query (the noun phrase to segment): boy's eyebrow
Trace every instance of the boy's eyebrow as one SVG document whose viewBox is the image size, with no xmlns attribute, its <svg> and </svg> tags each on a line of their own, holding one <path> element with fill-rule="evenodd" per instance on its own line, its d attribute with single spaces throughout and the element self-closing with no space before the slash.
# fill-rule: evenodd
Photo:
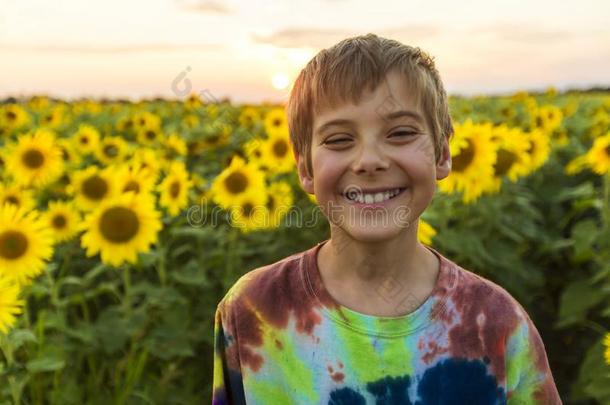
<svg viewBox="0 0 610 405">
<path fill-rule="evenodd" d="M 392 120 L 403 117 L 410 117 L 416 120 L 418 123 L 423 124 L 423 119 L 421 115 L 414 111 L 406 110 L 400 110 L 389 113 L 382 118 L 387 121 L 388 120 Z M 329 127 L 333 126 L 346 125 L 353 124 L 353 121 L 346 119 L 335 119 L 327 122 L 321 125 L 316 131 L 316 133 L 321 133 Z"/>
</svg>

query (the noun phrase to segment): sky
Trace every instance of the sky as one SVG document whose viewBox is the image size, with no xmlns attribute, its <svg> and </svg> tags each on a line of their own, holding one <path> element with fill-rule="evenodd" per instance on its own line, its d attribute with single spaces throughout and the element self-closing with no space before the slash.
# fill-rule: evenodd
<svg viewBox="0 0 610 405">
<path fill-rule="evenodd" d="M 319 51 L 345 38 L 370 32 L 422 48 L 433 56 L 448 93 L 467 95 L 508 93 L 520 90 L 543 90 L 552 85 L 560 90 L 610 85 L 610 2 L 603 0 L 562 1 L 478 0 L 446 1 L 420 0 L 246 0 L 107 0 L 101 1 L 65 0 L 0 0 L 0 98 L 42 94 L 69 99 L 82 97 L 139 99 L 152 97 L 183 98 L 193 92 L 209 100 L 228 98 L 237 103 L 285 102 L 292 82 L 307 62 Z"/>
</svg>

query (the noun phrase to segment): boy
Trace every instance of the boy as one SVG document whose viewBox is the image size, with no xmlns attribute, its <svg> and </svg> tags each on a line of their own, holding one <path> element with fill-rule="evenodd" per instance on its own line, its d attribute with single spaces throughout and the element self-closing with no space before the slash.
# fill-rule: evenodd
<svg viewBox="0 0 610 405">
<path fill-rule="evenodd" d="M 345 40 L 313 57 L 297 78 L 287 106 L 290 134 L 301 184 L 315 198 L 329 220 L 331 237 L 308 250 L 251 271 L 239 279 L 218 305 L 215 322 L 214 404 L 561 404 L 540 335 L 522 306 L 498 285 L 464 269 L 417 240 L 418 219 L 433 198 L 437 181 L 450 175 L 451 161 L 448 141 L 453 132 L 446 94 L 432 58 L 420 50 L 370 34 Z"/>
</svg>

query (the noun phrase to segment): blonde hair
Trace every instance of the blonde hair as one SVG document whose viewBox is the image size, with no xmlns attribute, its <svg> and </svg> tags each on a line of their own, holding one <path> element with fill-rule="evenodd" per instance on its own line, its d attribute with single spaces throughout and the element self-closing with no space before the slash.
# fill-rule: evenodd
<svg viewBox="0 0 610 405">
<path fill-rule="evenodd" d="M 374 90 L 391 70 L 397 70 L 406 77 L 416 101 L 422 108 L 433 137 L 436 162 L 440 158 L 442 137 L 450 138 L 453 133 L 453 125 L 449 112 L 447 96 L 432 57 L 418 47 L 413 47 L 369 33 L 369 34 L 345 39 L 333 46 L 319 52 L 301 71 L 294 84 L 286 107 L 291 143 L 296 153 L 306 158 L 308 173 L 312 174 L 311 145 L 313 134 L 313 117 L 325 107 L 332 107 L 347 102 L 358 103 L 362 93 L 366 89 Z"/>
</svg>

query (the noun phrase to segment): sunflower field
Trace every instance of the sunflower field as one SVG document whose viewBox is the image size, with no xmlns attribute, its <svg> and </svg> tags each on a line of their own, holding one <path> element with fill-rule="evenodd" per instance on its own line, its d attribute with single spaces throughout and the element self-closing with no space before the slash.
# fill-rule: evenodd
<svg viewBox="0 0 610 405">
<path fill-rule="evenodd" d="M 108 101 L 82 100 L 68 102 L 44 97 L 4 100 L 0 105 L 0 404 L 200 404 L 211 399 L 214 310 L 230 286 L 246 272 L 306 249 L 329 237 L 329 226 L 312 196 L 303 191 L 299 183 L 282 105 L 234 105 L 229 102 L 208 103 L 193 94 L 185 100 Z M 454 261 L 506 288 L 527 309 L 543 339 L 556 383 L 565 404 L 610 404 L 610 94 L 602 92 L 558 92 L 551 88 L 541 93 L 519 92 L 508 96 L 450 97 L 455 134 L 450 143 L 453 160 L 452 175 L 438 183 L 437 195 L 419 223 L 418 237 Z"/>
</svg>

